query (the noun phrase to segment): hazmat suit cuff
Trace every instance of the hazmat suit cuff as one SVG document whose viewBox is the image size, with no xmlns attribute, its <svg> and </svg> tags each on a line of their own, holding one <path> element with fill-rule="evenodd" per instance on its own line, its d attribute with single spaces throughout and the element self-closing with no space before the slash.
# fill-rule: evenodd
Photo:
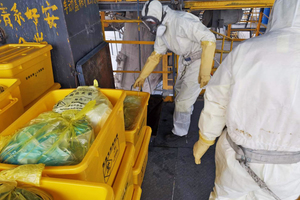
<svg viewBox="0 0 300 200">
<path fill-rule="evenodd" d="M 199 139 L 201 142 L 206 144 L 210 146 L 214 144 L 215 142 L 215 140 L 208 140 L 205 138 L 204 137 L 202 133 L 201 132 L 200 130 L 199 132 Z"/>
</svg>

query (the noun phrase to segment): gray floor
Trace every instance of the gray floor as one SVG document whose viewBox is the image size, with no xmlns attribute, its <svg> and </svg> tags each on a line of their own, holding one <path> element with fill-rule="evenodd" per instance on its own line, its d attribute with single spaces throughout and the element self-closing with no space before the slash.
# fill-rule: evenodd
<svg viewBox="0 0 300 200">
<path fill-rule="evenodd" d="M 174 109 L 174 103 L 164 103 L 161 115 L 159 128 L 157 136 L 150 145 L 148 163 L 142 188 L 142 200 L 204 200 L 208 199 L 210 193 L 213 188 L 215 173 L 215 167 L 214 158 L 215 146 L 211 147 L 202 159 L 201 165 L 196 165 L 194 162 L 194 158 L 192 152 L 192 148 L 194 144 L 198 139 L 198 119 L 204 104 L 203 100 L 199 99 L 195 104 L 190 129 L 187 137 L 179 141 L 166 143 L 163 136 L 170 132 L 172 128 L 172 116 Z"/>
</svg>

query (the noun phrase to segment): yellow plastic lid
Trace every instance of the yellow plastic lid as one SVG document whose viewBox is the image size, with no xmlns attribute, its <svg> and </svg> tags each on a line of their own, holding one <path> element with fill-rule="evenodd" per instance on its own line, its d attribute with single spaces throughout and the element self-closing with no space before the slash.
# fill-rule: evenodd
<svg viewBox="0 0 300 200">
<path fill-rule="evenodd" d="M 0 47 L 0 70 L 4 70 L 11 69 L 31 60 L 38 56 L 47 52 L 51 50 L 52 46 L 46 43 L 26 43 L 22 44 L 7 44 Z"/>
</svg>

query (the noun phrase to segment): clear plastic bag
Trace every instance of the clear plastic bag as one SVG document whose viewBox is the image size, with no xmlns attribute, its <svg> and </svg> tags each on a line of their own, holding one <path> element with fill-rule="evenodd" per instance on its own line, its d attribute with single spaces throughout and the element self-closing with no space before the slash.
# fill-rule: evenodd
<svg viewBox="0 0 300 200">
<path fill-rule="evenodd" d="M 21 129 L 16 133 L 13 136 L 6 146 L 2 150 L 0 154 L 0 159 L 2 163 L 17 164 L 32 164 L 43 163 L 48 166 L 55 166 L 74 165 L 80 163 L 89 149 L 94 139 L 94 132 L 92 126 L 86 118 L 85 114 L 94 108 L 96 101 L 92 101 L 87 104 L 85 108 L 80 111 L 72 110 L 68 110 L 62 113 L 48 112 L 40 114 L 38 117 L 30 121 L 29 125 Z"/>
<path fill-rule="evenodd" d="M 124 116 L 125 126 L 125 130 L 130 130 L 134 128 L 137 122 L 137 120 L 139 116 L 142 109 L 141 105 L 142 99 L 142 97 L 138 96 L 126 96 L 125 100 L 124 101 Z"/>
<path fill-rule="evenodd" d="M 106 121 L 112 111 L 113 106 L 107 97 L 99 91 L 97 87 L 93 86 L 80 86 L 75 90 L 63 99 L 56 104 L 53 109 L 54 112 L 61 113 L 67 110 L 80 110 L 89 102 L 93 100 L 97 101 L 96 102 L 95 106 L 92 110 L 87 113 L 86 114 L 87 118 L 91 123 L 94 128 L 98 131 L 102 128 Z"/>
</svg>

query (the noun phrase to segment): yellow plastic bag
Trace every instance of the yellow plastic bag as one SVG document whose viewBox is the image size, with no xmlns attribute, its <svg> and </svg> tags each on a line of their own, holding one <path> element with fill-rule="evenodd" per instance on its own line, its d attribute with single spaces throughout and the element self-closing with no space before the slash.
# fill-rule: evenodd
<svg viewBox="0 0 300 200">
<path fill-rule="evenodd" d="M 19 181 L 22 185 L 22 183 L 26 183 L 30 184 L 39 185 L 42 173 L 45 166 L 44 164 L 39 164 L 35 165 L 23 165 L 13 169 L 6 170 L 0 171 L 0 200 L 53 200 L 52 196 L 45 192 L 39 189 L 29 185 L 23 185 L 17 186 Z"/>
<path fill-rule="evenodd" d="M 87 104 L 89 102 L 94 100 L 96 103 L 94 107 L 90 111 L 85 113 L 86 116 L 89 121 L 92 125 L 95 130 L 98 131 L 102 128 L 106 121 L 112 111 L 113 106 L 109 100 L 97 87 L 93 86 L 80 86 L 75 90 L 64 98 L 64 99 L 60 101 L 53 107 L 53 111 L 57 113 L 61 113 L 67 110 L 77 110 L 79 111 L 84 108 Z"/>
<path fill-rule="evenodd" d="M 44 164 L 29 164 L 27 165 L 22 165 L 13 169 L 5 170 L 1 171 L 0 174 L 0 181 L 18 181 L 24 183 L 38 185 L 40 185 L 40 183 L 42 172 L 45 166 Z"/>
</svg>

